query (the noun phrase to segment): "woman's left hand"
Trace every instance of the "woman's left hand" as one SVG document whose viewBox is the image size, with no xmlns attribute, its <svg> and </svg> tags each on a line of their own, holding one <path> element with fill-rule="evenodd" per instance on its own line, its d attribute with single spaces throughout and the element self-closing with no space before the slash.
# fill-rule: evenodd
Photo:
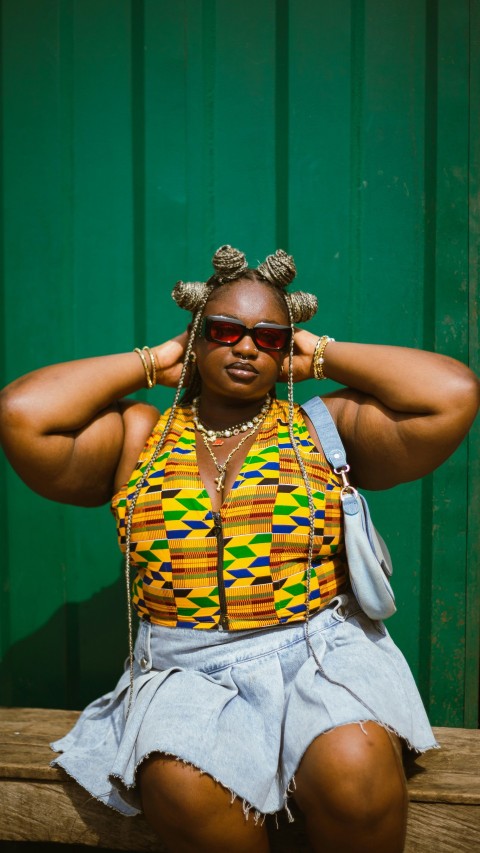
<svg viewBox="0 0 480 853">
<path fill-rule="evenodd" d="M 183 365 L 188 338 L 188 332 L 186 331 L 152 348 L 155 356 L 157 371 L 157 384 L 167 387 L 176 387 L 179 381 Z"/>
<path fill-rule="evenodd" d="M 293 373 L 293 382 L 299 382 L 308 379 L 313 378 L 313 355 L 319 336 L 303 329 L 296 329 L 294 340 Z M 280 381 L 288 381 L 288 372 L 289 358 L 287 354 L 284 360 L 280 376 Z"/>
<path fill-rule="evenodd" d="M 325 395 L 325 401 L 336 423 L 346 449 L 356 484 L 369 489 L 385 488 L 421 477 L 438 467 L 456 448 L 470 427 L 479 406 L 479 384 L 473 373 L 464 365 L 444 355 L 405 347 L 337 341 L 328 344 L 325 353 L 324 375 L 343 387 Z M 296 330 L 294 342 L 293 377 L 295 382 L 313 377 L 313 355 L 319 336 L 303 330 Z M 281 380 L 288 380 L 288 356 L 282 366 Z M 317 393 L 323 394 L 320 382 Z"/>
</svg>

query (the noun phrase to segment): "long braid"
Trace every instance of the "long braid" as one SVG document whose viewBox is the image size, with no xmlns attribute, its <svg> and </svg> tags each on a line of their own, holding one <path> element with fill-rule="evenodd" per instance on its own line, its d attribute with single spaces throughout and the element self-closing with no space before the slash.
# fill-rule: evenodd
<svg viewBox="0 0 480 853">
<path fill-rule="evenodd" d="M 293 366 L 294 344 L 294 329 L 289 294 L 284 294 L 292 330 L 289 354 L 288 375 L 288 424 L 290 440 L 300 469 L 307 493 L 309 510 L 309 529 L 306 577 L 306 600 L 305 623 L 305 637 L 309 650 L 316 657 L 311 645 L 309 633 L 310 607 L 311 580 L 315 529 L 315 519 L 316 513 L 310 481 L 294 433 Z"/>
<path fill-rule="evenodd" d="M 194 316 L 190 333 L 188 340 L 180 378 L 176 391 L 170 413 L 164 429 L 155 449 L 143 473 L 138 480 L 127 511 L 125 542 L 125 580 L 127 600 L 128 642 L 130 683 L 129 696 L 126 715 L 128 719 L 133 698 L 134 688 L 134 654 L 132 608 L 131 600 L 130 579 L 131 553 L 131 536 L 133 516 L 140 492 L 152 468 L 162 449 L 175 415 L 178 405 L 188 367 L 193 345 L 202 317 L 203 312 L 209 293 L 207 293 Z"/>
</svg>

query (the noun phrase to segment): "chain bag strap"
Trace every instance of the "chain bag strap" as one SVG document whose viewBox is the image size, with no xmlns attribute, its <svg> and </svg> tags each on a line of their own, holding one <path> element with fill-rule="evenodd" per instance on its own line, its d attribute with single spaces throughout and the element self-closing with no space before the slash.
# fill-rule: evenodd
<svg viewBox="0 0 480 853">
<path fill-rule="evenodd" d="M 392 564 L 388 548 L 372 522 L 366 499 L 350 483 L 347 476 L 350 468 L 347 462 L 345 450 L 334 422 L 324 402 L 318 397 L 314 397 L 302 405 L 302 409 L 309 418 L 316 432 L 326 458 L 335 473 L 341 477 L 342 482 L 341 499 L 343 512 L 345 545 L 351 585 L 355 596 L 362 609 L 371 619 L 378 620 L 386 619 L 396 611 L 394 595 L 389 579 L 392 573 Z"/>
</svg>

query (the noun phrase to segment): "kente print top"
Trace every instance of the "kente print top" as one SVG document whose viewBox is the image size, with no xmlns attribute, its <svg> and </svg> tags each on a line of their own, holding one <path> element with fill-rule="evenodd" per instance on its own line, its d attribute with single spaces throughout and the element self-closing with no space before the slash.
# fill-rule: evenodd
<svg viewBox="0 0 480 853">
<path fill-rule="evenodd" d="M 179 408 L 160 454 L 141 489 L 133 516 L 131 539 L 131 569 L 137 573 L 133 582 L 132 601 L 141 618 L 165 626 L 198 629 L 224 628 L 234 630 L 266 627 L 303 620 L 306 612 L 306 571 L 308 551 L 309 513 L 307 493 L 288 433 L 288 403 L 274 399 L 268 414 L 219 513 L 214 513 L 197 466 L 195 433 L 190 405 Z M 316 509 L 314 557 L 310 593 L 310 613 L 324 607 L 348 586 L 341 520 L 340 483 L 321 452 L 314 447 L 299 407 L 295 407 L 294 433 L 309 477 Z M 121 549 L 125 551 L 125 529 L 127 506 L 163 432 L 169 411 L 162 415 L 147 442 L 128 484 L 114 496 L 112 503 Z"/>
</svg>

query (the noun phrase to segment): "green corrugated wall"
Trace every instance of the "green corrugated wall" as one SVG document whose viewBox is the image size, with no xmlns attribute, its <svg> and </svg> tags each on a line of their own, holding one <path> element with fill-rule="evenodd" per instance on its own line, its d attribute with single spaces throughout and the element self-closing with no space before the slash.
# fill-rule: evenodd
<svg viewBox="0 0 480 853">
<path fill-rule="evenodd" d="M 156 343 L 185 326 L 185 317 L 168 296 L 176 279 L 208 276 L 211 253 L 225 241 L 241 247 L 253 263 L 281 245 L 296 257 L 299 286 L 317 292 L 321 308 L 312 328 L 337 338 L 424 347 L 444 352 L 478 367 L 477 287 L 479 254 L 480 0 L 129 0 L 2 0 L 2 125 L 3 278 L 1 310 L 1 368 L 4 381 L 46 363 Z M 126 653 L 126 624 L 121 562 L 108 509 L 84 510 L 55 505 L 29 492 L 1 458 L 0 702 L 4 704 L 77 707 L 112 686 Z M 393 551 L 399 612 L 388 624 L 415 672 L 433 723 L 474 726 L 478 723 L 479 593 L 478 521 L 480 452 L 478 427 L 452 458 L 429 479 L 372 496 L 374 517 Z M 318 390 L 311 382 L 297 389 L 299 402 Z M 170 393 L 155 389 L 150 398 L 164 407 Z"/>
</svg>

